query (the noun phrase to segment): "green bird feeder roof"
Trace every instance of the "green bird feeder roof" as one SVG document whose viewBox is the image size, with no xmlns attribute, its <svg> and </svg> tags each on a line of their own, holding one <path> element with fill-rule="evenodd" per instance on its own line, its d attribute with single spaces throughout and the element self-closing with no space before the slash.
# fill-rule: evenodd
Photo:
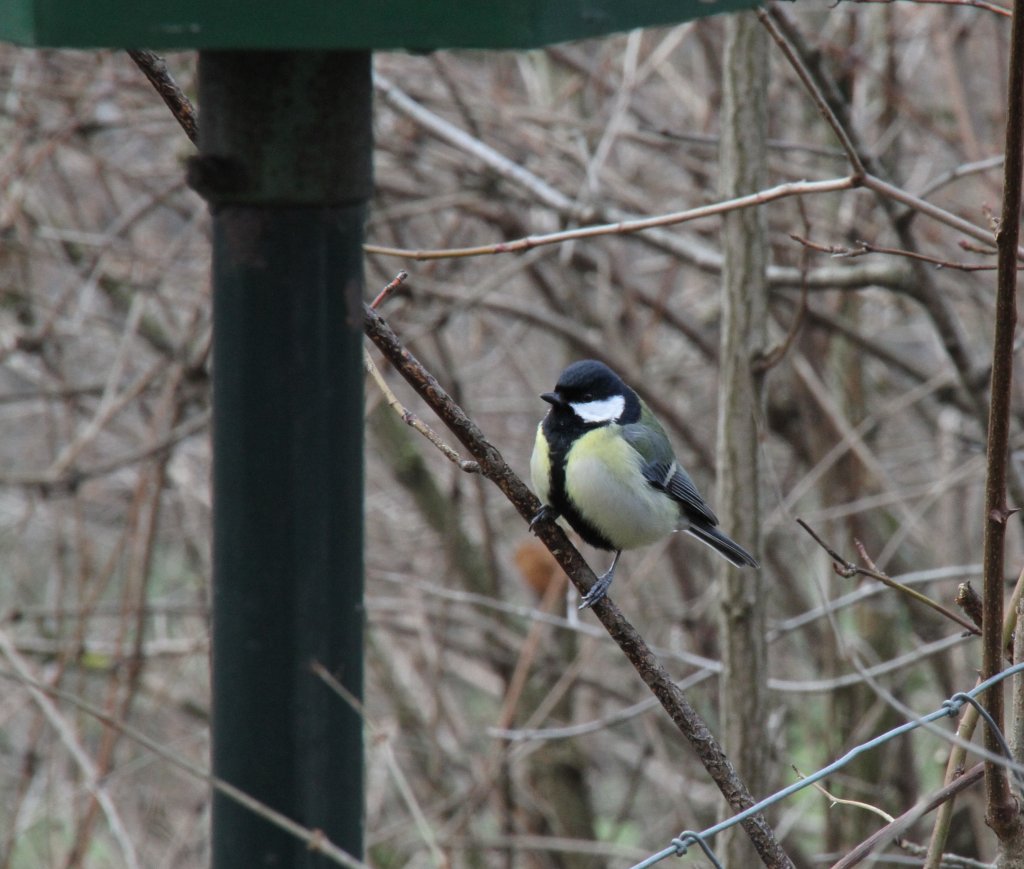
<svg viewBox="0 0 1024 869">
<path fill-rule="evenodd" d="M 400 49 L 426 51 L 443 48 L 521 49 L 648 26 L 666 25 L 707 15 L 753 7 L 757 0 L 292 0 L 87 0 L 0 0 L 0 39 L 25 45 L 81 48 L 224 49 Z"/>
</svg>

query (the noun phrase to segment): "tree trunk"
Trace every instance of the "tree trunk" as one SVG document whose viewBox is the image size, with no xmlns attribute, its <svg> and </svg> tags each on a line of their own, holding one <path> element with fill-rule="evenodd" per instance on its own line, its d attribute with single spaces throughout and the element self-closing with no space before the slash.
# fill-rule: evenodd
<svg viewBox="0 0 1024 869">
<path fill-rule="evenodd" d="M 722 321 L 717 456 L 718 491 L 716 505 L 724 530 L 755 553 L 760 550 L 758 433 L 755 413 L 761 400 L 760 377 L 752 367 L 765 348 L 767 318 L 765 233 L 760 209 L 749 209 L 727 214 L 723 221 Z M 766 793 L 765 687 L 766 655 L 762 570 L 739 570 L 722 561 L 718 573 L 722 593 L 721 622 L 723 665 L 720 702 L 724 747 L 755 798 Z M 726 19 L 720 164 L 721 195 L 726 198 L 756 191 L 763 184 L 766 130 L 767 36 L 753 14 L 740 14 Z M 714 844 L 716 852 L 727 868 L 756 866 L 757 857 L 745 836 L 733 832 Z"/>
</svg>

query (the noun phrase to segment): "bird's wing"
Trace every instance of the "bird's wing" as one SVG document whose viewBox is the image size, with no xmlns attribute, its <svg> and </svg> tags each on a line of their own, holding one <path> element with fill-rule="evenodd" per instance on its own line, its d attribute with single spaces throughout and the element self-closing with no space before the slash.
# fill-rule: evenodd
<svg viewBox="0 0 1024 869">
<path fill-rule="evenodd" d="M 665 492 L 681 504 L 686 513 L 695 519 L 699 518 L 713 525 L 718 525 L 718 519 L 700 494 L 687 472 L 678 463 L 662 428 L 644 424 L 623 425 L 623 437 L 643 458 L 641 469 L 645 478 L 652 486 Z"/>
</svg>

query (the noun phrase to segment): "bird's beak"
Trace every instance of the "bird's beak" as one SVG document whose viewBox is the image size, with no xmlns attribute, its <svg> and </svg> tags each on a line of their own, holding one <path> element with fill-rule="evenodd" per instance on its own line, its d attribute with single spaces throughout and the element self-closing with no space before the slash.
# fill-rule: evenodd
<svg viewBox="0 0 1024 869">
<path fill-rule="evenodd" d="M 563 397 L 556 392 L 547 392 L 540 395 L 540 398 L 546 402 L 554 406 L 561 406 L 565 403 Z"/>
</svg>

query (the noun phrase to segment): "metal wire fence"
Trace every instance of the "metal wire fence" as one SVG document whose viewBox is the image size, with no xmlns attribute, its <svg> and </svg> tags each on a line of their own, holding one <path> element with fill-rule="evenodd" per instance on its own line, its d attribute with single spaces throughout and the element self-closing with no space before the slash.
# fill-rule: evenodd
<svg viewBox="0 0 1024 869">
<path fill-rule="evenodd" d="M 685 830 L 673 839 L 667 847 L 634 865 L 631 869 L 647 869 L 671 856 L 684 856 L 692 845 L 698 846 L 716 869 L 723 869 L 708 841 L 718 834 L 769 808 L 840 770 L 856 758 L 916 729 L 927 726 L 941 719 L 957 715 L 966 704 L 974 706 L 990 728 L 996 733 L 1006 757 L 999 760 L 1011 770 L 1020 791 L 1024 796 L 1024 772 L 1019 765 L 1013 762 L 1012 755 L 1003 735 L 977 699 L 985 691 L 1016 673 L 1024 672 L 1024 663 L 1018 663 L 1004 670 L 967 692 L 958 692 L 945 701 L 938 709 L 905 723 L 853 748 L 832 763 L 780 790 L 733 816 L 701 831 Z"/>
</svg>

